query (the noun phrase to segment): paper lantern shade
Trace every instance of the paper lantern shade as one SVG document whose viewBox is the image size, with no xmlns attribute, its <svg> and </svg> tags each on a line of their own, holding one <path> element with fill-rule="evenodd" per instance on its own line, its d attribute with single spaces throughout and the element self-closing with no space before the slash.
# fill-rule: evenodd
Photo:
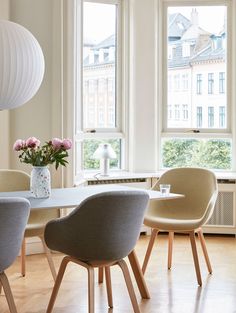
<svg viewBox="0 0 236 313">
<path fill-rule="evenodd" d="M 0 110 L 15 108 L 22 105 L 31 99 L 38 90 L 43 79 L 45 66 L 44 63 L 44 58 L 42 50 L 39 44 L 35 38 L 27 29 L 20 25 L 6 20 L 0 20 Z"/>
</svg>

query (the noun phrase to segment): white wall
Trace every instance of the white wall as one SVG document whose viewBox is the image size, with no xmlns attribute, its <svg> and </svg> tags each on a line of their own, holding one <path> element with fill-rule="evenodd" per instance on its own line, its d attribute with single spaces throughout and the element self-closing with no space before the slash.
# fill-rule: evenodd
<svg viewBox="0 0 236 313">
<path fill-rule="evenodd" d="M 16 153 L 12 151 L 12 146 L 16 139 L 20 138 L 23 139 L 33 136 L 37 137 L 40 141 L 44 142 L 49 140 L 53 137 L 62 137 L 62 124 L 61 119 L 62 111 L 61 88 L 61 46 L 60 42 L 61 36 L 60 22 L 61 16 L 61 0 L 9 0 L 10 4 L 10 14 L 9 19 L 25 27 L 35 36 L 42 48 L 45 59 L 45 75 L 41 87 L 35 96 L 27 103 L 21 107 L 8 112 L 10 121 L 9 133 L 9 141 L 8 145 L 10 148 L 8 165 L 5 161 L 4 167 L 6 167 L 23 170 L 27 172 L 31 172 L 31 166 L 20 163 Z M 62 174 L 62 168 L 57 171 L 52 169 L 52 176 L 53 186 L 61 186 Z"/>
<path fill-rule="evenodd" d="M 156 151 L 157 137 L 156 126 L 156 111 L 155 102 L 156 104 L 155 92 L 157 84 L 155 76 L 155 66 L 156 62 L 155 49 L 155 28 L 156 0 L 132 0 L 130 7 L 131 18 L 130 21 L 130 38 L 131 42 L 130 53 L 130 101 L 131 106 L 130 115 L 130 153 L 133 159 L 131 171 L 154 171 L 156 168 L 156 162 L 157 158 Z"/>
<path fill-rule="evenodd" d="M 11 0 L 10 7 L 10 19 L 15 22 L 20 24 L 25 27 L 35 36 L 42 48 L 45 59 L 45 75 L 41 86 L 38 92 L 30 101 L 19 108 L 10 111 L 10 122 L 11 126 L 10 133 L 11 145 L 18 138 L 24 139 L 30 136 L 34 136 L 43 141 L 49 139 L 51 135 L 51 127 L 50 122 L 52 117 L 51 114 L 51 106 L 52 63 L 52 14 L 51 1 L 43 0 L 38 1 L 22 0 Z M 22 168 L 15 153 L 11 153 L 11 168 Z M 29 166 L 23 168 L 30 171 Z"/>
</svg>

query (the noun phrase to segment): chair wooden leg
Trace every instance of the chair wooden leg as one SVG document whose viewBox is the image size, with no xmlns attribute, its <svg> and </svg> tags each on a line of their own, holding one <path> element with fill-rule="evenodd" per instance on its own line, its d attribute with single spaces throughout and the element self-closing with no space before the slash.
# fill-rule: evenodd
<svg viewBox="0 0 236 313">
<path fill-rule="evenodd" d="M 1 279 L 0 281 L 0 294 L 1 296 L 2 288 Z"/>
<path fill-rule="evenodd" d="M 51 252 L 49 248 L 48 248 L 46 244 L 43 236 L 39 236 L 39 237 L 41 240 L 44 248 L 45 254 L 47 258 L 48 263 L 53 277 L 54 281 L 56 281 L 57 276 L 55 268 L 53 261 Z"/>
<path fill-rule="evenodd" d="M 3 272 L 1 273 L 0 274 L 0 283 L 3 287 L 5 294 L 7 302 L 8 302 L 9 310 L 10 313 L 17 313 L 17 311 L 14 300 L 9 283 L 8 279 L 4 272 Z"/>
<path fill-rule="evenodd" d="M 140 311 L 136 297 L 133 286 L 129 272 L 128 267 L 124 260 L 121 260 L 116 263 L 121 267 L 125 280 L 129 294 L 133 308 L 134 312 L 136 313 L 140 313 Z"/>
<path fill-rule="evenodd" d="M 110 308 L 113 308 L 113 304 L 112 289 L 111 280 L 110 267 L 108 266 L 106 267 L 105 268 L 105 272 L 106 284 L 107 292 L 108 304 Z"/>
<path fill-rule="evenodd" d="M 192 250 L 193 257 L 194 261 L 195 268 L 197 279 L 199 286 L 201 286 L 202 285 L 201 274 L 200 270 L 198 257 L 196 244 L 195 237 L 195 233 L 196 232 L 192 231 L 188 234 L 190 235 L 190 239 Z"/>
<path fill-rule="evenodd" d="M 203 229 L 200 229 L 197 231 L 198 235 L 200 241 L 204 256 L 207 266 L 208 270 L 209 273 L 212 274 L 212 269 L 210 261 L 207 250 L 204 236 L 202 230 Z"/>
<path fill-rule="evenodd" d="M 99 267 L 98 270 L 98 281 L 99 285 L 101 283 L 103 283 L 103 279 L 104 269 L 103 267 Z"/>
<path fill-rule="evenodd" d="M 25 245 L 26 247 L 25 239 L 24 237 L 22 242 L 21 249 L 21 273 L 24 278 L 26 271 L 25 258 L 26 252 Z"/>
<path fill-rule="evenodd" d="M 172 264 L 172 260 L 173 244 L 174 236 L 174 232 L 169 232 L 168 248 L 168 269 L 171 269 Z"/>
<path fill-rule="evenodd" d="M 94 313 L 94 298 L 95 294 L 94 289 L 94 268 L 92 266 L 88 266 L 87 268 L 88 272 L 88 301 L 89 313 Z"/>
<path fill-rule="evenodd" d="M 143 273 L 139 264 L 138 259 L 134 250 L 133 250 L 128 256 L 130 264 L 138 286 L 140 294 L 143 299 L 150 299 L 150 294 L 149 292 L 144 278 Z"/>
<path fill-rule="evenodd" d="M 142 267 L 142 271 L 144 275 L 147 267 L 147 266 L 151 253 L 155 240 L 157 233 L 158 235 L 158 231 L 157 229 L 153 229 L 151 235 L 150 239 L 146 253 Z"/>
<path fill-rule="evenodd" d="M 71 260 L 70 257 L 66 257 L 68 256 L 64 257 L 61 263 L 56 280 L 54 286 L 50 299 L 47 309 L 46 313 L 51 313 L 57 296 L 62 280 L 63 277 L 65 272 L 66 267 L 69 261 Z"/>
</svg>

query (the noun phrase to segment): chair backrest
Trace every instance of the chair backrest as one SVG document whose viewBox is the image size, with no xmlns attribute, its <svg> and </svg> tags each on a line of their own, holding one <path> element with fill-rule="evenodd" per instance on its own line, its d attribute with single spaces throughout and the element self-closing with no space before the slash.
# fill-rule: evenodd
<svg viewBox="0 0 236 313">
<path fill-rule="evenodd" d="M 17 256 L 19 252 L 21 245 L 30 210 L 30 204 L 28 200 L 23 198 L 7 198 L 3 197 L 5 198 L 0 198 L 0 272 L 2 272 L 12 264 Z"/>
<path fill-rule="evenodd" d="M 1 169 L 0 172 L 0 192 L 17 191 L 30 190 L 30 175 L 22 171 L 18 170 L 5 169 Z M 54 210 L 50 209 L 49 210 L 45 210 L 42 212 L 41 210 L 37 210 L 31 211 L 28 223 L 31 224 L 46 224 L 49 220 L 54 218 L 59 217 L 59 210 L 57 209 Z"/>
<path fill-rule="evenodd" d="M 30 188 L 30 176 L 26 173 L 22 171 L 17 170 L 13 170 L 4 169 L 0 170 L 0 192 L 16 191 L 23 190 L 29 190 Z"/>
<path fill-rule="evenodd" d="M 46 225 L 45 232 L 45 240 L 49 248 L 62 252 L 86 262 L 107 261 L 112 261 L 121 259 L 129 254 L 133 249 L 137 241 L 143 221 L 145 212 L 149 199 L 148 194 L 144 191 L 112 191 L 98 194 L 90 197 L 83 202 L 73 211 L 67 216 L 50 222 Z"/>
<path fill-rule="evenodd" d="M 209 219 L 213 212 L 218 193 L 217 180 L 214 173 L 209 170 L 201 168 L 177 168 L 166 171 L 160 178 L 152 189 L 159 190 L 160 184 L 171 184 L 171 192 L 176 193 L 184 194 L 184 198 L 173 200 L 156 202 L 151 204 L 149 210 L 157 211 L 159 216 L 163 216 L 176 217 L 184 219 L 188 219 L 192 218 L 201 219 L 203 224 Z"/>
</svg>

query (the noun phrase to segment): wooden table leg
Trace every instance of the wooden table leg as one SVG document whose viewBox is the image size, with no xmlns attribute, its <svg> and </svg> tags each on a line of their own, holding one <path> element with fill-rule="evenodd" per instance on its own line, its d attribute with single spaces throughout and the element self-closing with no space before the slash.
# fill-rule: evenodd
<svg viewBox="0 0 236 313">
<path fill-rule="evenodd" d="M 128 256 L 130 264 L 134 274 L 142 299 L 150 299 L 150 295 L 144 278 L 142 271 L 137 258 L 135 251 L 133 250 Z"/>
</svg>

